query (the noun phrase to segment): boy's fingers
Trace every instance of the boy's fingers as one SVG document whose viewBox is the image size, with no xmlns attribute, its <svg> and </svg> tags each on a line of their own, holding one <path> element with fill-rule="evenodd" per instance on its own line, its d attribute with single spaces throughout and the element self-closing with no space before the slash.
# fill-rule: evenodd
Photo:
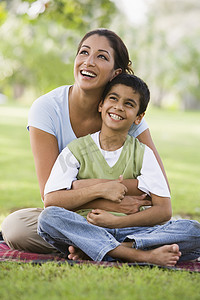
<svg viewBox="0 0 200 300">
<path fill-rule="evenodd" d="M 91 212 L 95 214 L 97 214 L 101 213 L 102 210 L 100 209 L 93 209 Z"/>
<path fill-rule="evenodd" d="M 121 183 L 123 180 L 123 175 L 120 175 L 118 179 L 119 180 L 117 181 Z"/>
</svg>

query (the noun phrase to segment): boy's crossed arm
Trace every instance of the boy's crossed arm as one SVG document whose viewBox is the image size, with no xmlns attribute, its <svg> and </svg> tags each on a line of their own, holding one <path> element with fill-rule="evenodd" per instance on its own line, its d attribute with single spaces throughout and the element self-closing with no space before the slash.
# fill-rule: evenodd
<svg viewBox="0 0 200 300">
<path fill-rule="evenodd" d="M 117 216 L 110 213 L 106 211 L 98 209 L 93 209 L 87 216 L 88 222 L 94 225 L 110 228 L 121 228 L 128 227 L 147 226 L 151 226 L 155 225 L 160 224 L 169 220 L 170 220 L 172 214 L 171 203 L 170 198 L 165 197 L 161 197 L 152 194 L 152 206 L 149 208 L 140 212 L 123 216 Z"/>
</svg>

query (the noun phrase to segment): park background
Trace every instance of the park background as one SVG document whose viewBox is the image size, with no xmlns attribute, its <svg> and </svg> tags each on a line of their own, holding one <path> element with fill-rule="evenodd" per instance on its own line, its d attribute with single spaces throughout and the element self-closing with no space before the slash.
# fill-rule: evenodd
<svg viewBox="0 0 200 300">
<path fill-rule="evenodd" d="M 42 207 L 29 140 L 29 136 L 26 127 L 29 108 L 34 100 L 41 95 L 61 85 L 73 84 L 73 63 L 78 43 L 85 33 L 93 28 L 105 27 L 115 31 L 127 45 L 135 74 L 144 79 L 149 85 L 151 92 L 151 103 L 146 114 L 146 119 L 149 125 L 153 139 L 163 161 L 169 181 L 172 195 L 173 217 L 178 218 L 182 217 L 200 220 L 200 87 L 199 83 L 200 75 L 200 3 L 196 0 L 112 0 L 42 0 L 32 1 L 11 0 L 0 2 L 0 222 L 11 212 L 24 207 Z M 67 299 L 134 299 L 199 299 L 200 290 L 198 282 L 200 274 L 176 273 L 155 269 L 131 270 L 126 268 L 117 270 L 100 270 L 94 267 L 80 269 L 67 266 L 59 267 L 53 264 L 38 267 L 12 264 L 0 264 L 0 286 L 3 299 L 40 299 L 49 291 L 49 299 L 56 299 L 68 296 Z M 28 298 L 23 282 L 30 291 Z M 57 286 L 52 288 L 51 281 L 56 281 Z"/>
</svg>

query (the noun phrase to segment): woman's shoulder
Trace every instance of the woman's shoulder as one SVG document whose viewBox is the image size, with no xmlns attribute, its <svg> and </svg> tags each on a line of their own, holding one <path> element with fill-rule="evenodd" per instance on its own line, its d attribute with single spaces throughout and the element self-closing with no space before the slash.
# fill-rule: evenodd
<svg viewBox="0 0 200 300">
<path fill-rule="evenodd" d="M 46 105 L 51 106 L 57 104 L 55 103 L 60 104 L 64 102 L 68 101 L 68 97 L 69 85 L 63 85 L 65 86 L 61 86 L 43 95 L 38 98 L 33 102 L 32 106 L 37 105 Z"/>
<path fill-rule="evenodd" d="M 64 108 L 67 109 L 68 105 L 66 105 L 66 104 L 68 100 L 68 94 L 69 86 L 62 86 L 53 90 L 48 93 L 41 96 L 33 102 L 33 103 L 29 111 L 28 122 L 28 126 L 26 127 L 32 126 L 45 131 L 52 134 L 56 135 L 57 129 L 57 128 L 62 121 L 64 117 L 64 112 L 65 112 Z"/>
<path fill-rule="evenodd" d="M 135 125 L 137 124 L 133 123 L 130 129 L 129 130 L 129 135 L 136 137 L 139 135 L 144 131 L 149 128 L 147 123 L 145 119 L 143 118 L 139 125 Z"/>
</svg>

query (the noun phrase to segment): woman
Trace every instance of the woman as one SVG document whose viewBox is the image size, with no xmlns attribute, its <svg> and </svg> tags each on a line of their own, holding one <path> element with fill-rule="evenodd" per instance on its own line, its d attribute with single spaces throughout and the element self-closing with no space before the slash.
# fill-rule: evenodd
<svg viewBox="0 0 200 300">
<path fill-rule="evenodd" d="M 75 60 L 74 69 L 74 75 L 75 81 L 73 86 L 62 86 L 41 97 L 34 102 L 30 111 L 28 126 L 30 133 L 30 139 L 41 195 L 43 199 L 44 188 L 53 165 L 58 155 L 67 144 L 74 139 L 81 136 L 98 131 L 101 127 L 101 120 L 98 110 L 98 104 L 101 98 L 102 93 L 107 82 L 122 72 L 132 73 L 128 52 L 126 47 L 120 38 L 112 31 L 105 29 L 98 29 L 87 33 L 80 42 Z M 2 230 L 4 239 L 11 248 L 33 252 L 44 253 L 49 253 L 55 250 L 41 238 L 37 233 L 37 221 L 42 209 L 31 208 L 17 211 L 7 217 L 2 224 Z M 92 202 L 92 207 L 127 213 L 133 213 L 138 211 L 141 206 L 151 204 L 143 195 L 137 198 L 126 196 L 122 204 L 115 204 L 105 200 L 97 200 Z M 162 163 L 151 138 L 147 124 L 143 120 L 138 127 L 132 127 L 129 133 L 137 138 L 152 149 L 166 177 Z M 130 194 L 134 196 L 134 185 L 128 181 L 125 183 L 128 188 Z"/>
</svg>

